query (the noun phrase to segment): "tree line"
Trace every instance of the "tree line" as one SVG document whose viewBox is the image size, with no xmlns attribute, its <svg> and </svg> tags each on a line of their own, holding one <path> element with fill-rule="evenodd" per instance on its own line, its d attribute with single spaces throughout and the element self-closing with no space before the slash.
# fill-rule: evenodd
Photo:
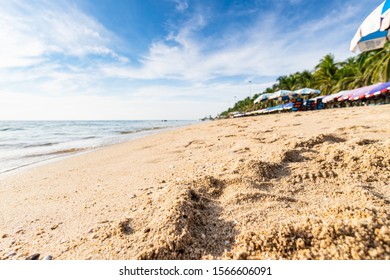
<svg viewBox="0 0 390 280">
<path fill-rule="evenodd" d="M 281 90 L 297 90 L 303 88 L 311 88 L 321 90 L 321 95 L 326 95 L 338 92 L 342 90 L 349 90 L 381 82 L 386 82 L 390 80 L 390 44 L 386 43 L 385 47 L 381 49 L 368 52 L 361 53 L 357 56 L 351 57 L 341 62 L 336 62 L 333 54 L 328 54 L 323 57 L 315 67 L 313 71 L 307 70 L 284 76 L 278 77 L 275 84 L 267 89 L 263 92 L 236 102 L 234 106 L 223 112 L 219 115 L 226 116 L 233 111 L 247 112 L 261 109 L 276 105 L 277 101 L 273 100 L 269 100 L 256 104 L 253 103 L 256 98 L 264 93 L 272 93 Z"/>
</svg>

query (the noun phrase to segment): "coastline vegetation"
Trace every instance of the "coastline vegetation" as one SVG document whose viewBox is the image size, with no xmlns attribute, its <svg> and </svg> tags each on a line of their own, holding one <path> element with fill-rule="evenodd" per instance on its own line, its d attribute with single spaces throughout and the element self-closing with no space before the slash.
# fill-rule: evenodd
<svg viewBox="0 0 390 280">
<path fill-rule="evenodd" d="M 237 111 L 242 112 L 248 112 L 274 106 L 276 105 L 277 101 L 271 99 L 254 105 L 254 100 L 263 93 L 272 93 L 281 90 L 297 90 L 303 88 L 311 88 L 321 90 L 321 95 L 326 95 L 338 92 L 344 90 L 349 90 L 381 82 L 386 82 L 390 80 L 390 45 L 389 42 L 382 49 L 365 52 L 341 62 L 336 62 L 333 54 L 328 54 L 323 57 L 315 67 L 313 71 L 307 70 L 284 76 L 278 77 L 275 84 L 264 91 L 236 102 L 233 107 L 228 109 L 219 115 L 227 117 L 229 113 Z"/>
</svg>

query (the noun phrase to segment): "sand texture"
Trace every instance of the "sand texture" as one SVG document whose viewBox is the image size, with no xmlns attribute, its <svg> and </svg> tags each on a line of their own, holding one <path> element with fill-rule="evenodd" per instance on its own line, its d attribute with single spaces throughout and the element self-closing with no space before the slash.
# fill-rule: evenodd
<svg viewBox="0 0 390 280">
<path fill-rule="evenodd" d="M 213 121 L 158 134 L 55 162 L 0 179 L 0 259 L 24 259 L 30 257 L 41 259 L 50 255 L 55 259 L 340 259 L 390 259 L 390 105 L 328 110 Z"/>
</svg>

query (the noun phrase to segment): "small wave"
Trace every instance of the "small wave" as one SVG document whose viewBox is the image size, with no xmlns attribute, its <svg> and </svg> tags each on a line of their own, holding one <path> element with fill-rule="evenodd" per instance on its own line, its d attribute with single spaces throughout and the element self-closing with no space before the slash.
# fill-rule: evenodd
<svg viewBox="0 0 390 280">
<path fill-rule="evenodd" d="M 43 147 L 52 146 L 60 143 L 56 142 L 48 142 L 46 143 L 30 144 L 23 146 L 23 148 L 41 147 Z"/>
<path fill-rule="evenodd" d="M 132 130 L 130 131 L 120 131 L 117 133 L 122 134 L 130 134 L 138 132 L 133 130 Z"/>
<path fill-rule="evenodd" d="M 89 136 L 87 137 L 81 138 L 84 140 L 91 139 L 95 139 L 99 137 L 93 136 Z"/>
<path fill-rule="evenodd" d="M 24 129 L 20 128 L 17 128 L 8 127 L 4 128 L 0 128 L 0 132 L 3 131 L 19 131 Z"/>
<path fill-rule="evenodd" d="M 148 128 L 142 130 L 145 131 L 156 130 L 164 128 L 165 127 L 151 127 L 153 128 Z"/>
<path fill-rule="evenodd" d="M 69 148 L 71 149 L 66 149 L 52 152 L 36 154 L 28 155 L 25 157 L 39 157 L 44 156 L 57 155 L 61 155 L 75 153 L 85 151 L 89 149 L 87 148 Z"/>
<path fill-rule="evenodd" d="M 165 127 L 152 127 L 150 128 L 144 128 L 136 130 L 122 131 L 118 131 L 119 134 L 129 134 L 141 132 L 145 131 L 149 131 L 156 130 L 164 128 Z"/>
</svg>

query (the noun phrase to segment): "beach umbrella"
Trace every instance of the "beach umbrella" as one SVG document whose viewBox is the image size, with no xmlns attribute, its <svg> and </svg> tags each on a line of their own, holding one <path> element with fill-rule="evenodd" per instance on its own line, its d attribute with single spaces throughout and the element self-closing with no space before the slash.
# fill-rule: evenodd
<svg viewBox="0 0 390 280">
<path fill-rule="evenodd" d="M 325 103 L 331 102 L 335 100 L 336 99 L 337 101 L 337 99 L 345 94 L 350 94 L 348 93 L 352 91 L 350 90 L 343 90 L 345 91 L 340 91 L 340 92 L 329 95 L 327 95 L 327 96 L 323 98 L 322 102 Z"/>
<path fill-rule="evenodd" d="M 357 89 L 352 92 L 348 97 L 349 100 L 354 101 L 365 98 L 366 96 L 370 91 L 375 89 L 383 83 L 379 83 L 377 84 L 376 84 L 360 88 Z"/>
<path fill-rule="evenodd" d="M 359 98 L 363 98 L 368 92 L 378 86 L 380 84 L 375 84 L 373 85 L 367 86 L 359 88 L 356 89 L 351 91 L 347 94 L 345 94 L 337 99 L 339 100 L 337 101 L 354 100 L 358 100 Z M 357 99 L 354 99 L 355 98 Z"/>
<path fill-rule="evenodd" d="M 389 29 L 390 25 L 390 1 L 388 0 L 386 1 L 385 2 L 382 11 L 381 19 L 382 18 L 381 26 L 380 30 L 383 31 Z"/>
<path fill-rule="evenodd" d="M 289 90 L 281 90 L 274 92 L 270 97 L 269 95 L 268 99 L 276 99 L 283 96 L 288 96 L 294 94 L 294 92 Z"/>
<path fill-rule="evenodd" d="M 355 35 L 351 41 L 350 48 L 351 51 L 355 52 L 358 46 L 362 52 L 383 48 L 386 42 L 386 41 L 390 40 L 390 35 L 388 30 L 390 23 L 390 0 L 386 0 L 373 11 L 368 16 L 359 27 Z"/>
<path fill-rule="evenodd" d="M 367 98 L 371 98 L 371 97 L 386 93 L 386 92 L 390 91 L 390 82 L 386 82 L 388 83 L 383 83 L 379 85 L 373 89 L 368 92 L 365 96 Z"/>
<path fill-rule="evenodd" d="M 294 91 L 296 94 L 304 95 L 315 94 L 320 94 L 321 92 L 320 90 L 308 88 L 304 88 Z"/>
<path fill-rule="evenodd" d="M 338 99 L 340 97 L 344 95 L 348 95 L 348 94 L 353 91 L 351 90 L 343 90 L 345 91 L 340 91 L 340 92 L 329 95 L 323 98 L 322 102 L 325 103 L 331 102 Z"/>
<path fill-rule="evenodd" d="M 261 95 L 259 96 L 254 100 L 254 104 L 256 104 L 260 102 L 262 98 L 261 99 Z"/>
<path fill-rule="evenodd" d="M 255 99 L 254 104 L 256 104 L 263 101 L 267 100 L 272 94 L 273 93 L 263 93 L 265 94 L 261 94 L 258 98 Z"/>
</svg>

